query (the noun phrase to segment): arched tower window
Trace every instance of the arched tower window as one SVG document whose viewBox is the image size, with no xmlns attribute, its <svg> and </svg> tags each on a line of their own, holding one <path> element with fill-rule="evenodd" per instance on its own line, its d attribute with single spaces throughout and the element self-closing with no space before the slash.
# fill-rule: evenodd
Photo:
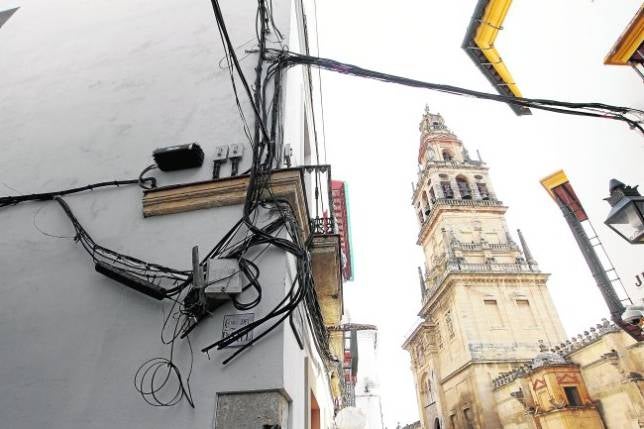
<svg viewBox="0 0 644 429">
<path fill-rule="evenodd" d="M 456 178 L 456 182 L 462 199 L 471 199 L 472 197 L 471 190 L 469 184 L 467 180 L 464 176 L 457 176 Z"/>
<path fill-rule="evenodd" d="M 444 161 L 452 161 L 453 159 L 453 154 L 448 149 L 444 149 L 442 152 L 442 156 Z"/>
<path fill-rule="evenodd" d="M 424 213 L 426 216 L 430 214 L 429 213 L 431 209 L 427 193 L 424 189 L 421 194 L 422 205 L 424 208 Z"/>
<path fill-rule="evenodd" d="M 490 198 L 489 191 L 485 182 L 477 182 L 477 189 L 480 195 L 482 200 L 489 200 Z"/>
<path fill-rule="evenodd" d="M 443 198 L 450 199 L 454 198 L 454 193 L 450 183 L 448 180 L 442 180 L 440 183 L 441 189 L 443 196 Z"/>
<path fill-rule="evenodd" d="M 428 403 L 430 404 L 434 402 L 434 394 L 431 377 L 427 376 L 426 382 L 426 386 Z"/>
</svg>

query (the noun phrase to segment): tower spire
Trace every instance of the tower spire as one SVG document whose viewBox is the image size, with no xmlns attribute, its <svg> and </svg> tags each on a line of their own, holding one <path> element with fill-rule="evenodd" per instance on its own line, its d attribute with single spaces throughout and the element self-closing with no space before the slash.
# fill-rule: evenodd
<svg viewBox="0 0 644 429">
<path fill-rule="evenodd" d="M 536 265 L 536 261 L 534 260 L 526 241 L 520 229 L 517 229 L 517 231 L 523 252 L 526 259 L 526 261 L 530 267 L 531 269 L 533 265 Z"/>
<path fill-rule="evenodd" d="M 425 282 L 423 276 L 422 270 L 420 266 L 418 266 L 418 272 L 420 284 L 421 292 L 421 297 L 424 297 L 425 295 L 426 290 L 425 287 Z"/>
</svg>

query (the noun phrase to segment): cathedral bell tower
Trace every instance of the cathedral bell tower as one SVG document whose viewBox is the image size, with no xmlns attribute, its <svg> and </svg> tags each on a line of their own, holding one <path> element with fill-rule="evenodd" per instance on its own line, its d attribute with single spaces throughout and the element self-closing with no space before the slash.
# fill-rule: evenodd
<svg viewBox="0 0 644 429">
<path fill-rule="evenodd" d="M 406 340 L 403 347 L 411 354 L 421 420 L 425 429 L 448 428 L 482 429 L 500 427 L 494 404 L 493 380 L 499 373 L 508 371 L 530 360 L 539 350 L 539 341 L 547 345 L 556 345 L 566 337 L 546 286 L 547 274 L 541 272 L 521 236 L 522 249 L 513 239 L 505 222 L 506 206 L 498 200 L 488 174 L 488 167 L 480 158 L 472 159 L 461 141 L 446 125 L 442 115 L 431 113 L 427 106 L 420 124 L 419 171 L 412 198 L 419 225 L 418 245 L 422 246 L 425 257 L 425 268 L 419 269 L 422 300 L 419 315 L 423 321 Z"/>
</svg>

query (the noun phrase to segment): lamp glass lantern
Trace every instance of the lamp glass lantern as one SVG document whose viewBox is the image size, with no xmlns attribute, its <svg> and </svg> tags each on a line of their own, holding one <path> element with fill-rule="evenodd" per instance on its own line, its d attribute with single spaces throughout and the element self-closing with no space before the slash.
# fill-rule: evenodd
<svg viewBox="0 0 644 429">
<path fill-rule="evenodd" d="M 644 244 L 644 196 L 636 195 L 626 195 L 622 194 L 621 198 L 615 202 L 611 209 L 604 223 L 612 229 L 623 238 L 632 244 Z"/>
</svg>

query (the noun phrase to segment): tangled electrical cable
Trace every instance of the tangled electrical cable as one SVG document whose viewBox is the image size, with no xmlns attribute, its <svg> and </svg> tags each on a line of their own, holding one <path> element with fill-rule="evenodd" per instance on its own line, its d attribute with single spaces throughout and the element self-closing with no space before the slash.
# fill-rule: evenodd
<svg viewBox="0 0 644 429">
<path fill-rule="evenodd" d="M 330 354 L 328 335 L 315 294 L 309 249 L 313 236 L 303 239 L 301 226 L 297 223 L 293 208 L 287 200 L 275 197 L 270 187 L 270 178 L 278 153 L 276 143 L 280 138 L 281 95 L 283 65 L 274 63 L 264 67 L 268 31 L 273 31 L 280 43 L 284 38 L 274 22 L 272 0 L 258 0 L 256 24 L 259 51 L 254 89 L 254 95 L 242 71 L 233 45 L 231 41 L 217 0 L 211 0 L 221 38 L 235 98 L 244 129 L 252 148 L 252 164 L 248 171 L 249 181 L 241 219 L 228 231 L 199 264 L 202 268 L 212 259 L 232 259 L 238 262 L 239 272 L 246 280 L 241 291 L 254 291 L 252 298 L 243 302 L 239 296 L 231 296 L 232 305 L 243 312 L 259 306 L 263 296 L 258 259 L 272 247 L 294 257 L 296 270 L 288 291 L 280 301 L 263 316 L 202 349 L 205 354 L 212 348 L 224 349 L 254 330 L 262 330 L 223 361 L 224 365 L 268 335 L 287 319 L 301 348 L 303 344 L 293 319 L 294 310 L 303 307 L 315 346 L 322 357 L 334 365 L 339 361 Z M 142 171 L 137 179 L 102 182 L 65 190 L 35 194 L 0 197 L 0 207 L 31 201 L 55 201 L 62 209 L 75 230 L 74 240 L 80 244 L 95 264 L 96 270 L 158 299 L 170 299 L 172 303 L 161 328 L 161 343 L 170 346 L 169 357 L 153 357 L 142 363 L 134 375 L 133 385 L 143 399 L 152 406 L 174 406 L 184 399 L 194 408 L 190 382 L 193 366 L 193 351 L 189 334 L 226 301 L 205 299 L 203 288 L 196 287 L 195 271 L 176 269 L 153 263 L 115 251 L 96 243 L 75 215 L 63 196 L 104 187 L 137 184 L 146 191 L 156 187 L 156 178 L 144 176 L 157 166 L 151 165 Z M 250 102 L 255 118 L 255 131 L 252 137 L 237 91 L 237 77 Z M 190 356 L 186 377 L 176 362 L 176 341 L 186 339 Z M 259 227 L 259 221 L 265 213 L 270 221 Z M 266 95 L 272 87 L 271 99 Z"/>
<path fill-rule="evenodd" d="M 246 268 L 245 275 L 258 292 L 262 289 L 258 282 L 259 268 L 255 265 L 249 265 L 246 256 L 253 247 L 266 244 L 282 250 L 296 258 L 296 275 L 291 284 L 289 291 L 277 305 L 265 315 L 202 349 L 206 353 L 213 348 L 222 349 L 230 345 L 243 336 L 267 323 L 268 327 L 224 360 L 225 364 L 271 332 L 287 318 L 292 322 L 293 312 L 302 302 L 306 309 L 307 318 L 317 350 L 327 360 L 333 360 L 328 343 L 328 336 L 314 290 L 309 249 L 312 237 L 303 240 L 295 218 L 293 208 L 287 200 L 276 198 L 270 189 L 270 178 L 277 152 L 276 147 L 281 89 L 282 64 L 273 63 L 263 70 L 267 50 L 265 36 L 269 22 L 277 33 L 272 16 L 272 6 L 266 7 L 265 0 L 259 0 L 256 23 L 259 27 L 257 32 L 259 48 L 254 98 L 239 64 L 222 15 L 218 0 L 212 0 L 213 10 L 227 57 L 242 83 L 255 115 L 255 130 L 252 148 L 253 154 L 242 218 L 208 254 L 206 258 L 221 257 L 234 257 L 240 262 L 240 269 Z M 268 229 L 256 226 L 256 214 L 259 209 L 267 209 L 277 217 Z M 229 242 L 241 230 L 245 230 L 245 239 L 237 245 L 230 247 Z M 273 235 L 270 230 L 279 227 L 287 232 L 287 238 L 281 238 L 277 229 Z M 266 93 L 272 80 L 273 100 L 268 103 Z M 270 131 L 265 127 L 270 120 Z M 253 306 L 260 301 L 254 300 Z"/>
<path fill-rule="evenodd" d="M 592 102 L 586 103 L 576 103 L 545 99 L 523 98 L 487 93 L 450 85 L 427 82 L 372 70 L 326 58 L 310 56 L 282 50 L 268 49 L 268 55 L 272 60 L 286 67 L 298 65 L 314 66 L 334 72 L 419 88 L 429 89 L 461 96 L 467 96 L 548 111 L 566 114 L 602 118 L 622 121 L 626 123 L 632 128 L 637 129 L 644 134 L 644 129 L 641 124 L 644 117 L 644 111 L 632 108 Z M 632 115 L 639 119 L 633 119 L 624 115 Z"/>
<path fill-rule="evenodd" d="M 329 369 L 336 369 L 341 363 L 331 354 L 328 331 L 324 323 L 315 290 L 310 251 L 313 236 L 304 237 L 290 202 L 273 194 L 270 183 L 273 168 L 280 163 L 277 143 L 282 140 L 280 124 L 282 101 L 282 80 L 284 71 L 295 65 L 306 65 L 309 97 L 313 97 L 310 67 L 394 83 L 562 113 L 620 120 L 642 131 L 641 123 L 624 115 L 642 115 L 640 110 L 597 103 L 570 103 L 551 100 L 516 98 L 470 90 L 449 85 L 435 84 L 383 73 L 328 59 L 290 52 L 283 44 L 280 50 L 268 48 L 266 34 L 273 31 L 280 44 L 284 37 L 274 23 L 272 0 L 259 0 L 255 22 L 258 51 L 255 81 L 253 90 L 244 76 L 236 51 L 228 33 L 218 0 L 211 0 L 237 107 L 245 134 L 252 148 L 252 162 L 248 172 L 248 185 L 241 218 L 196 265 L 203 267 L 215 259 L 228 259 L 236 261 L 239 273 L 245 280 L 241 290 L 252 297 L 243 302 L 240 296 L 231 296 L 230 301 L 237 310 L 245 311 L 258 307 L 264 296 L 258 260 L 270 249 L 278 249 L 294 261 L 295 273 L 284 296 L 262 316 L 201 349 L 205 354 L 213 349 L 224 350 L 254 331 L 253 336 L 224 359 L 225 365 L 267 336 L 288 319 L 299 346 L 303 349 L 303 341 L 295 325 L 294 316 L 303 314 L 316 350 Z M 159 288 L 159 297 L 171 300 L 172 304 L 164 319 L 161 329 L 161 343 L 170 346 L 169 357 L 155 357 L 142 363 L 134 375 L 134 386 L 143 399 L 152 406 L 174 406 L 184 399 L 194 408 L 190 383 L 193 367 L 193 351 L 189 334 L 226 301 L 207 299 L 203 288 L 196 287 L 195 270 L 180 270 L 152 263 L 111 250 L 96 243 L 78 220 L 62 196 L 103 187 L 137 184 L 146 191 L 157 186 L 154 177 L 143 177 L 156 166 L 152 165 L 142 171 L 138 179 L 97 183 L 81 187 L 47 193 L 0 197 L 0 207 L 31 201 L 55 200 L 61 207 L 74 227 L 75 237 L 97 266 Z M 176 341 L 185 339 L 190 356 L 186 371 L 182 371 L 176 361 Z M 237 89 L 238 79 L 249 102 L 255 119 L 253 134 L 244 113 Z M 316 161 L 320 162 L 315 121 L 313 126 Z M 314 196 L 317 201 L 321 180 L 316 171 Z"/>
<path fill-rule="evenodd" d="M 190 382 L 193 366 L 193 351 L 190 339 L 186 334 L 186 341 L 188 345 L 190 356 L 190 362 L 185 382 L 178 367 L 173 361 L 175 342 L 191 323 L 190 316 L 181 310 L 177 310 L 177 305 L 181 305 L 181 300 L 175 299 L 164 321 L 161 332 L 161 340 L 163 344 L 170 345 L 169 358 L 159 357 L 152 358 L 146 361 L 139 367 L 134 376 L 134 385 L 136 390 L 149 405 L 156 406 L 170 406 L 177 405 L 184 397 L 189 404 L 194 409 L 194 403 L 190 387 Z M 172 376 L 176 379 L 176 390 L 170 390 L 173 394 L 168 398 L 163 398 L 159 395 L 170 385 Z M 171 317 L 175 321 L 171 336 L 168 340 L 164 335 Z"/>
<path fill-rule="evenodd" d="M 178 270 L 161 265 L 144 261 L 134 257 L 120 253 L 100 245 L 96 243 L 75 216 L 67 202 L 61 196 L 54 196 L 53 198 L 61 207 L 73 226 L 75 231 L 75 235 L 74 240 L 79 243 L 90 256 L 94 263 L 100 263 L 114 268 L 119 271 L 144 280 L 155 283 L 162 287 L 170 285 L 165 290 L 165 295 L 171 297 L 177 294 L 187 286 L 191 280 L 191 273 L 187 271 Z"/>
<path fill-rule="evenodd" d="M 50 192 L 11 196 L 0 197 L 0 208 L 17 204 L 29 201 L 45 201 L 52 200 L 57 196 L 62 196 L 105 187 L 118 187 L 126 185 L 138 184 L 142 189 L 151 189 L 157 186 L 155 177 L 143 177 L 147 172 L 156 167 L 156 165 L 151 165 L 142 171 L 138 179 L 106 181 L 68 189 Z"/>
</svg>

